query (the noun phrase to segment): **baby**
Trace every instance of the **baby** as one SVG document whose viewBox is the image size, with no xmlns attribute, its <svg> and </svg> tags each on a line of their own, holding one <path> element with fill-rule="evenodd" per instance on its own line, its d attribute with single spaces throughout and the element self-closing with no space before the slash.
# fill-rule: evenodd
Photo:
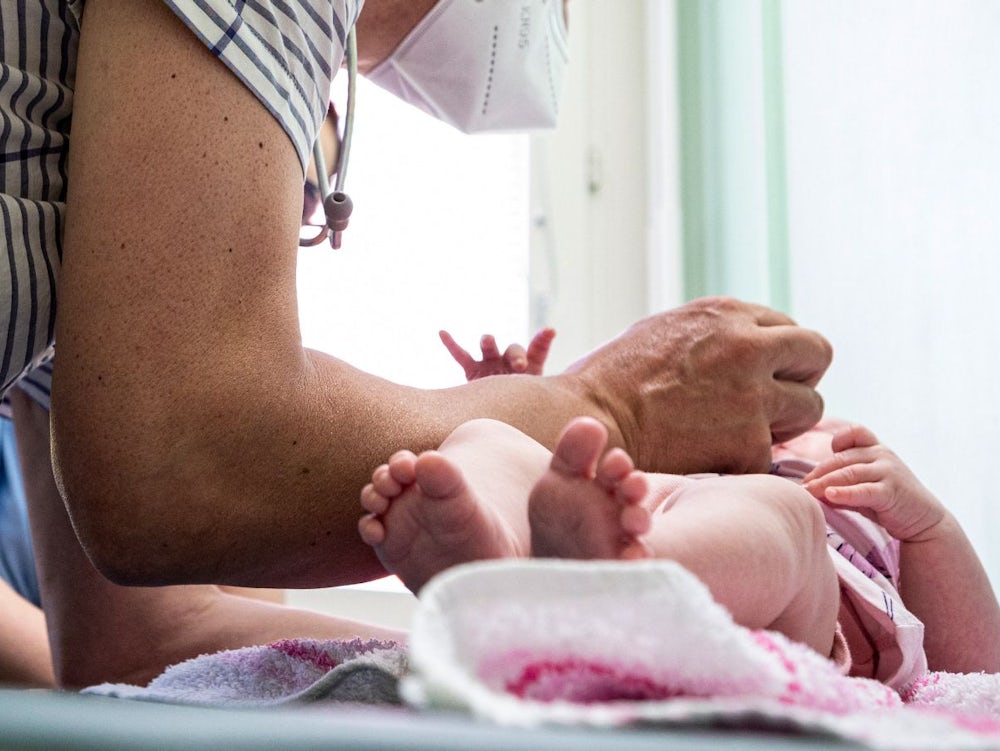
<svg viewBox="0 0 1000 751">
<path fill-rule="evenodd" d="M 877 678 L 899 689 L 928 669 L 962 672 L 1000 670 L 1000 608 L 977 556 L 953 516 L 869 430 L 849 423 L 825 422 L 802 437 L 775 448 L 777 473 L 787 475 L 683 476 L 640 472 L 622 449 L 608 447 L 605 427 L 591 418 L 576 418 L 566 426 L 552 452 L 511 426 L 491 420 L 475 420 L 458 427 L 435 452 L 399 451 L 376 470 L 361 495 L 360 533 L 386 567 L 416 593 L 433 575 L 455 564 L 480 559 L 533 556 L 602 559 L 667 558 L 679 562 L 699 577 L 742 626 L 777 630 L 837 661 L 849 674 Z"/>
</svg>

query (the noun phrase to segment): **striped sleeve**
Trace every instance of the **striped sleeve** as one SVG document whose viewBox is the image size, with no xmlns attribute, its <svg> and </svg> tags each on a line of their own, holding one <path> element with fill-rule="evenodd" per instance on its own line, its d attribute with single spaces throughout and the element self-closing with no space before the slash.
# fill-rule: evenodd
<svg viewBox="0 0 1000 751">
<path fill-rule="evenodd" d="M 66 165 L 79 30 L 84 0 L 1 0 L 0 7 L 0 262 L 0 395 L 41 364 L 52 360 L 57 285 L 62 255 L 62 228 L 65 209 Z M 331 80 L 341 64 L 348 30 L 355 24 L 364 0 L 164 0 L 183 22 L 220 58 L 273 114 L 294 145 L 304 170 L 319 126 L 327 110 Z M 26 388 L 47 407 L 48 371 L 39 372 L 37 382 L 25 381 Z"/>
<path fill-rule="evenodd" d="M 56 284 L 61 263 L 61 230 L 65 207 L 66 157 L 78 36 L 77 12 L 80 4 L 45 0 L 0 1 L 0 226 L 0 334 L 3 338 L 0 353 L 0 393 L 51 355 L 54 333 Z"/>
<path fill-rule="evenodd" d="M 327 111 L 331 82 L 343 59 L 347 33 L 357 20 L 364 0 L 164 0 L 167 4 L 207 47 L 237 75 L 279 122 L 295 146 L 304 171 L 320 124 Z"/>
</svg>

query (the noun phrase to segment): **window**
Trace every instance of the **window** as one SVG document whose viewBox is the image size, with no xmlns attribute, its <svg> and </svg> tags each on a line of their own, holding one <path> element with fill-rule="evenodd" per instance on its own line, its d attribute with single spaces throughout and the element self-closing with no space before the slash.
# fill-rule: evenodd
<svg viewBox="0 0 1000 751">
<path fill-rule="evenodd" d="M 357 119 L 346 187 L 356 207 L 339 251 L 326 244 L 300 250 L 298 283 L 303 344 L 327 352 L 359 368 L 400 383 L 423 387 L 455 386 L 464 375 L 439 342 L 437 330 L 445 328 L 467 349 L 477 351 L 480 334 L 495 334 L 500 344 L 528 340 L 528 138 L 522 135 L 485 135 L 469 137 L 437 121 L 362 79 L 358 83 Z"/>
</svg>

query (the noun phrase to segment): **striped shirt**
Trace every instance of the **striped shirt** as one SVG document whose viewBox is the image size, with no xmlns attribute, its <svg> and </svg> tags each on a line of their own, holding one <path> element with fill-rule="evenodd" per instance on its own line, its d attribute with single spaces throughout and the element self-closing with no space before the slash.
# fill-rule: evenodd
<svg viewBox="0 0 1000 751">
<path fill-rule="evenodd" d="M 62 258 L 62 235 L 66 189 L 66 165 L 78 43 L 84 0 L 1 0 L 0 5 L 0 232 L 3 244 L 0 254 L 0 394 L 19 381 L 47 407 L 49 372 L 43 366 L 53 355 L 57 281 Z M 365 0 L 163 0 L 194 34 L 246 85 L 278 121 L 294 145 L 304 169 L 321 122 L 327 110 L 331 80 L 343 60 L 347 32 L 354 24 Z"/>
</svg>

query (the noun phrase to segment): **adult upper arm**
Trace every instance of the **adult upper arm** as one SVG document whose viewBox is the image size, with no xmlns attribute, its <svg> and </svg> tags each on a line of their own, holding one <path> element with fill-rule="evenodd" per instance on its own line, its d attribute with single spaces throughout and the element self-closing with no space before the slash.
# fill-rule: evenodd
<svg viewBox="0 0 1000 751">
<path fill-rule="evenodd" d="M 242 410 L 274 381 L 289 377 L 302 360 L 295 304 L 295 255 L 303 176 L 294 148 L 277 122 L 230 71 L 158 0 L 88 0 L 82 26 L 69 165 L 70 176 L 57 328 L 59 356 L 53 383 L 53 432 L 57 472 L 80 535 L 98 559 L 143 525 L 172 525 L 172 514 L 190 513 L 181 503 L 174 511 L 165 502 L 169 487 L 204 482 L 220 459 L 204 447 L 224 443 L 247 417 L 227 410 Z M 245 377 L 256 369 L 268 376 Z"/>
</svg>

